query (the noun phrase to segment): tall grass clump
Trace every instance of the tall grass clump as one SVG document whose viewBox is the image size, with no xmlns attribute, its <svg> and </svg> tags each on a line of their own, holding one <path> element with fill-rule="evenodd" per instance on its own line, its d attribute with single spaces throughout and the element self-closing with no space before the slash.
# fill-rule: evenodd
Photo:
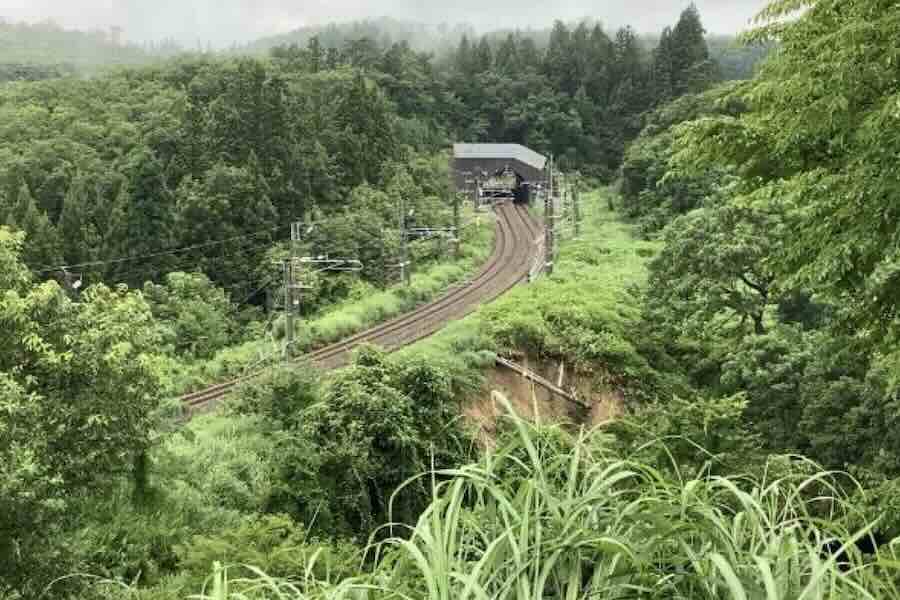
<svg viewBox="0 0 900 600">
<path fill-rule="evenodd" d="M 452 285 L 464 279 L 471 271 L 470 266 L 459 262 L 438 264 L 420 273 L 412 274 L 410 286 L 397 286 L 381 291 L 375 291 L 362 297 L 337 305 L 321 316 L 301 325 L 308 333 L 303 340 L 301 350 L 307 350 L 313 347 L 335 342 L 381 322 L 397 316 L 437 297 Z"/>
<path fill-rule="evenodd" d="M 277 581 L 262 576 L 224 585 L 220 568 L 211 598 L 324 598 L 465 600 L 614 599 L 756 600 L 897 599 L 900 595 L 892 577 L 897 561 L 892 544 L 867 557 L 854 546 L 869 530 L 849 531 L 839 523 L 853 509 L 835 484 L 837 475 L 825 472 L 758 477 L 720 477 L 707 474 L 680 480 L 677 469 L 662 469 L 617 454 L 609 435 L 599 431 L 571 434 L 560 427 L 534 424 L 511 415 L 495 446 L 479 462 L 458 469 L 423 475 L 431 480 L 433 499 L 414 526 L 385 525 L 394 537 L 369 548 L 373 569 L 357 578 L 327 585 L 300 578 L 295 582 Z M 495 400 L 511 410 L 504 398 L 495 395 Z"/>
</svg>

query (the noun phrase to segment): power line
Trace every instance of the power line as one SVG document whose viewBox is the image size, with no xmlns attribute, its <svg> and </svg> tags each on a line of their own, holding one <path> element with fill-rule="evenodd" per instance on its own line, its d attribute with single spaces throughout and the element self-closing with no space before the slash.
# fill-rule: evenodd
<svg viewBox="0 0 900 600">
<path fill-rule="evenodd" d="M 152 258 L 179 254 L 193 250 L 217 246 L 240 240 L 254 237 L 282 229 L 288 226 L 281 225 L 269 229 L 230 238 L 167 250 L 143 255 L 96 261 L 87 262 L 78 264 L 57 266 L 58 267 L 46 267 L 35 272 L 41 274 L 68 269 L 76 269 L 115 264 L 119 264 Z"/>
<path fill-rule="evenodd" d="M 273 276 L 269 276 L 264 279 L 264 283 L 259 287 L 243 298 L 240 302 L 234 303 L 236 307 L 240 308 L 248 303 L 250 299 L 257 295 L 259 293 L 267 288 L 273 284 L 272 277 Z M 230 287 L 233 288 L 237 287 L 242 284 L 237 284 Z"/>
<path fill-rule="evenodd" d="M 120 264 L 165 256 L 177 255 L 195 250 L 208 248 L 223 245 L 236 241 L 255 237 L 287 228 L 291 225 L 281 225 L 229 238 L 159 251 L 142 255 L 122 257 L 49 267 L 43 267 L 32 272 L 42 274 L 69 269 L 79 269 L 116 264 Z M 302 223 L 307 227 L 332 224 L 337 221 L 358 218 L 351 212 L 323 219 Z M 359 230 L 373 239 L 384 239 L 382 234 L 374 234 L 364 229 Z"/>
<path fill-rule="evenodd" d="M 209 257 L 205 260 L 212 262 L 224 260 L 227 256 L 231 256 L 239 252 L 249 252 L 263 248 L 270 247 L 269 242 L 264 244 L 248 245 L 241 246 L 226 254 Z M 124 281 L 135 275 L 147 272 L 149 267 L 145 265 L 123 271 L 114 273 L 108 278 Z M 181 270 L 190 263 L 195 266 L 195 270 L 186 272 L 203 272 L 198 268 L 196 268 L 196 259 L 193 257 L 178 257 L 172 266 L 173 268 L 168 272 L 175 272 Z M 239 284 L 229 287 L 238 287 Z"/>
<path fill-rule="evenodd" d="M 142 255 L 130 256 L 43 268 L 33 271 L 36 274 L 43 274 L 111 265 L 118 265 L 167 256 L 178 256 L 192 251 L 216 247 L 235 242 L 240 242 L 289 227 L 289 224 L 276 226 L 254 232 L 219 240 L 168 249 Z M 384 230 L 368 227 L 363 223 L 359 223 L 355 230 L 357 234 L 362 234 L 368 241 L 351 239 L 351 243 L 357 253 L 380 249 L 384 253 L 386 240 Z M 345 220 L 358 219 L 358 215 L 347 212 L 315 221 L 297 223 L 301 226 L 312 227 L 318 225 L 329 225 Z M 229 256 L 271 246 L 274 241 L 254 245 L 244 244 L 222 255 L 208 257 L 209 261 L 225 260 Z M 114 273 L 114 278 L 123 281 L 145 272 L 150 266 L 143 266 Z M 428 241 L 443 234 L 443 232 L 434 232 L 416 240 L 404 240 L 405 229 L 400 229 L 401 244 L 406 241 L 412 244 Z M 249 294 L 237 305 L 242 306 L 251 298 L 271 285 L 273 281 L 263 278 L 263 285 Z M 189 257 L 177 257 L 172 266 L 174 271 L 183 270 L 188 261 L 194 261 Z M 457 235 L 460 230 L 471 226 L 472 219 L 461 226 L 457 226 Z M 244 284 L 235 284 L 222 289 L 241 288 Z M 203 272 L 195 268 L 193 272 Z"/>
<path fill-rule="evenodd" d="M 225 260 L 230 256 L 269 247 L 271 244 L 267 242 L 263 244 L 243 244 L 239 247 L 231 249 L 225 254 L 206 257 L 205 260 L 214 264 Z M 383 248 L 384 237 L 380 233 L 374 233 L 365 229 L 356 230 L 375 242 L 354 243 L 355 249 L 360 252 L 372 249 Z M 177 257 L 171 267 L 171 272 L 182 270 L 186 272 L 203 272 L 198 266 L 194 257 L 186 256 L 179 256 L 172 254 Z M 125 281 L 132 277 L 146 272 L 150 267 L 144 265 L 113 273 L 110 277 L 118 281 Z M 233 237 L 222 242 L 249 240 L 251 235 Z M 221 287 L 221 289 L 230 290 L 244 286 L 244 283 L 237 283 Z M 112 261 L 94 261 L 94 263 L 109 264 L 118 264 L 125 261 L 116 262 Z M 67 266 L 46 270 L 52 271 L 76 268 Z M 255 291 L 251 297 L 267 286 L 263 286 Z M 242 305 L 247 302 L 245 300 L 238 304 Z M 185 268 L 193 265 L 194 269 Z M 327 221 L 319 221 L 316 223 L 323 223 Z"/>
</svg>

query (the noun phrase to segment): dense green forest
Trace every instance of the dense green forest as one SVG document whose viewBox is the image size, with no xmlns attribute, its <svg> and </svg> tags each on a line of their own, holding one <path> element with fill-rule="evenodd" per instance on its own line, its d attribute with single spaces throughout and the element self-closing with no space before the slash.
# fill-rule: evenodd
<svg viewBox="0 0 900 600">
<path fill-rule="evenodd" d="M 0 88 L 0 216 L 30 235 L 23 259 L 38 274 L 54 274 L 56 266 L 72 267 L 87 282 L 126 283 L 134 287 L 177 270 L 198 270 L 241 300 L 262 287 L 268 274 L 259 263 L 290 221 L 346 211 L 343 233 L 327 232 L 333 255 L 365 253 L 369 263 L 383 265 L 391 243 L 372 240 L 372 232 L 397 226 L 392 208 L 401 195 L 415 203 L 419 221 L 440 226 L 434 200 L 447 202 L 439 156 L 453 140 L 518 142 L 560 157 L 562 164 L 609 179 L 618 167 L 625 143 L 639 131 L 642 112 L 673 97 L 706 88 L 718 79 L 717 67 L 708 54 L 698 13 L 691 8 L 674 28 L 663 33 L 658 49 L 647 53 L 633 31 L 625 27 L 611 38 L 599 27 L 555 25 L 546 50 L 539 49 L 531 38 L 509 34 L 495 50 L 486 37 L 477 42 L 464 37 L 446 66 L 400 42 L 383 49 L 371 38 L 350 39 L 342 48 L 327 47 L 314 37 L 305 48 L 287 46 L 273 49 L 270 59 L 187 57 L 158 66 L 123 70 L 89 80 L 65 78 Z M 372 268 L 366 272 L 372 281 L 384 281 L 384 269 Z"/>
<path fill-rule="evenodd" d="M 299 28 L 284 34 L 261 38 L 249 44 L 232 48 L 233 52 L 256 54 L 268 53 L 275 48 L 294 45 L 305 48 L 314 37 L 325 48 L 341 49 L 350 41 L 364 39 L 370 40 L 383 50 L 388 48 L 395 43 L 405 43 L 416 52 L 426 52 L 443 55 L 453 52 L 457 47 L 463 34 L 471 37 L 476 35 L 474 28 L 463 24 L 453 25 L 444 24 L 435 26 L 386 17 L 345 23 L 332 23 L 322 26 L 311 26 Z"/>
<path fill-rule="evenodd" d="M 893 0 L 776 0 L 766 9 L 743 57 L 765 58 L 750 80 L 743 60 L 717 60 L 694 6 L 656 37 L 557 22 L 542 41 L 523 32 L 461 38 L 442 57 L 423 52 L 388 27 L 344 40 L 344 31 L 273 47 L 266 57 L 187 56 L 83 79 L 56 75 L 0 85 L 0 321 L 0 598 L 254 598 L 516 598 L 900 599 L 900 428 L 898 208 L 900 139 L 900 28 Z M 192 379 L 240 370 L 275 330 L 278 260 L 287 255 L 289 222 L 305 221 L 302 252 L 361 259 L 367 267 L 359 274 L 317 274 L 297 330 L 305 347 L 333 340 L 415 304 L 472 271 L 490 249 L 489 221 L 468 228 L 454 262 L 439 239 L 418 247 L 412 288 L 395 285 L 402 215 L 422 225 L 448 225 L 453 217 L 446 149 L 453 140 L 519 142 L 556 157 L 564 170 L 579 171 L 585 221 L 578 238 L 564 235 L 553 273 L 512 292 L 425 341 L 391 355 L 364 347 L 349 367 L 330 374 L 284 365 L 241 387 L 218 412 L 183 423 L 175 396 Z M 623 414 L 614 419 L 525 419 L 487 384 L 495 354 L 517 354 L 537 363 L 563 364 L 587 383 L 592 401 L 617 399 Z M 503 416 L 479 421 L 471 412 L 486 402 Z"/>
<path fill-rule="evenodd" d="M 340 49 L 353 40 L 368 39 L 384 50 L 396 43 L 404 43 L 417 52 L 426 52 L 434 55 L 436 60 L 441 63 L 447 61 L 457 49 L 463 36 L 470 40 L 478 39 L 478 34 L 473 27 L 462 24 L 451 25 L 447 24 L 432 25 L 383 17 L 347 23 L 305 27 L 280 35 L 263 38 L 245 46 L 236 46 L 230 50 L 236 53 L 266 53 L 277 47 L 290 46 L 306 47 L 314 37 L 324 48 Z M 747 79 L 752 76 L 755 67 L 768 51 L 768 44 L 746 45 L 738 41 L 735 36 L 721 35 L 708 35 L 707 40 L 710 58 L 717 63 L 724 80 Z M 524 30 L 494 30 L 484 35 L 495 53 L 509 36 L 531 39 L 539 51 L 545 51 L 553 34 L 553 28 L 531 29 Z M 648 50 L 658 46 L 660 39 L 660 34 L 640 34 L 640 41 Z M 582 27 L 592 30 L 598 25 L 603 26 L 600 21 L 584 20 L 567 26 L 571 31 Z"/>
</svg>

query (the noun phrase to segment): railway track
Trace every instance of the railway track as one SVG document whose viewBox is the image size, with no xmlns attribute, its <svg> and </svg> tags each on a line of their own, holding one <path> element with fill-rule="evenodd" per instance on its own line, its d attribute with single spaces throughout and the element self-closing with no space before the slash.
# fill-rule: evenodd
<svg viewBox="0 0 900 600">
<path fill-rule="evenodd" d="M 297 360 L 311 362 L 324 369 L 334 369 L 348 364 L 353 350 L 362 344 L 375 344 L 390 352 L 429 336 L 451 321 L 460 319 L 472 312 L 480 305 L 494 299 L 528 277 L 536 237 L 540 229 L 524 206 L 504 203 L 497 208 L 497 231 L 493 252 L 481 270 L 465 285 L 455 287 L 443 296 L 412 311 L 360 333 L 305 355 Z M 189 414 L 212 405 L 225 396 L 241 383 L 258 377 L 266 371 L 262 370 L 180 397 Z"/>
</svg>

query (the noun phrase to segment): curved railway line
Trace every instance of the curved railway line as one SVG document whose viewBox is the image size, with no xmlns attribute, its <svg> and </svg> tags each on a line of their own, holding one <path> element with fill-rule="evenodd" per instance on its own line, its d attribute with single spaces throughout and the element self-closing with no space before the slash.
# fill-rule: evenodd
<svg viewBox="0 0 900 600">
<path fill-rule="evenodd" d="M 391 352 L 429 336 L 438 331 L 446 323 L 462 318 L 475 310 L 479 305 L 491 301 L 528 277 L 535 245 L 534 241 L 541 229 L 523 205 L 503 204 L 497 207 L 497 230 L 493 252 L 480 271 L 466 284 L 455 287 L 443 296 L 412 311 L 333 344 L 309 353 L 297 359 L 311 362 L 324 369 L 334 369 L 345 365 L 349 362 L 352 351 L 361 344 L 375 344 Z M 262 370 L 180 397 L 189 413 L 212 405 L 224 397 L 241 383 L 258 377 L 266 371 Z"/>
</svg>

